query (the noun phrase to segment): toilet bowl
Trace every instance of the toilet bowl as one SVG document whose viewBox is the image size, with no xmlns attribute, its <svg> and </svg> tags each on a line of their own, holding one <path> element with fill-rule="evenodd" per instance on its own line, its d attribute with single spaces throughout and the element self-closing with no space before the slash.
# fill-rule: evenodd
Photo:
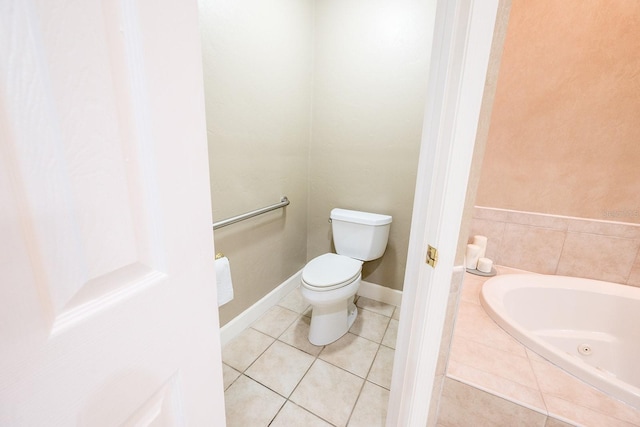
<svg viewBox="0 0 640 427">
<path fill-rule="evenodd" d="M 361 281 L 361 270 L 362 262 L 342 255 L 328 253 L 312 259 L 303 269 L 301 283 L 301 293 L 303 297 L 312 307 L 312 320 L 309 333 L 309 341 L 315 345 L 326 345 L 338 339 L 348 331 L 357 317 L 357 309 L 353 301 Z"/>
<path fill-rule="evenodd" d="M 337 253 L 326 253 L 313 259 L 303 268 L 301 282 L 301 295 L 312 307 L 309 341 L 315 345 L 325 345 L 335 341 L 345 334 L 353 324 L 358 314 L 354 301 L 354 297 L 361 283 L 361 274 L 363 262 L 379 258 L 384 254 L 388 238 L 391 216 L 336 208 L 331 211 L 332 232 Z"/>
</svg>

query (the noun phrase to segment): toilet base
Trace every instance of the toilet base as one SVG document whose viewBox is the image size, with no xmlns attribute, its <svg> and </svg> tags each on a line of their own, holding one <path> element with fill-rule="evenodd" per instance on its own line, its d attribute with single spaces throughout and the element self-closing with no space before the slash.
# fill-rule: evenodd
<svg viewBox="0 0 640 427">
<path fill-rule="evenodd" d="M 353 296 L 343 302 L 327 306 L 320 305 L 312 307 L 312 314 L 309 334 L 308 338 L 311 343 L 318 346 L 327 345 L 337 340 L 346 334 L 355 321 L 358 313 L 357 308 L 353 302 Z"/>
<path fill-rule="evenodd" d="M 349 329 L 353 324 L 358 314 L 357 308 L 354 303 L 354 298 L 360 284 L 361 276 L 359 276 L 351 283 L 341 288 L 328 291 L 317 291 L 309 289 L 303 285 L 300 290 L 303 297 L 312 307 L 311 320 L 308 340 L 313 344 L 319 346 L 330 344 L 346 334 Z"/>
<path fill-rule="evenodd" d="M 349 304 L 348 313 L 347 315 L 348 319 L 348 326 L 347 330 L 349 330 L 351 326 L 352 326 L 356 319 L 358 312 L 357 306 L 353 303 L 353 298 L 352 300 Z"/>
</svg>

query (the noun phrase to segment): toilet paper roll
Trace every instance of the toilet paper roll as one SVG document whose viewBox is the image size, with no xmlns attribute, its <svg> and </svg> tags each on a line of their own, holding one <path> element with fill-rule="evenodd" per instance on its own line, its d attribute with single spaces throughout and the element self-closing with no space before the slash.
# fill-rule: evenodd
<svg viewBox="0 0 640 427">
<path fill-rule="evenodd" d="M 493 261 L 488 258 L 482 257 L 478 259 L 477 266 L 477 270 L 484 273 L 489 273 L 492 271 Z"/>
<path fill-rule="evenodd" d="M 465 255 L 465 267 L 468 269 L 476 269 L 481 249 L 481 247 L 477 245 L 473 244 L 468 244 Z"/>
<path fill-rule="evenodd" d="M 224 257 L 214 260 L 217 286 L 218 306 L 226 304 L 234 298 L 234 293 L 230 269 L 229 259 L 223 256 Z"/>
<path fill-rule="evenodd" d="M 472 244 L 479 246 L 480 246 L 481 249 L 479 257 L 481 258 L 485 257 L 488 239 L 486 236 L 480 235 L 475 235 L 472 240 Z"/>
</svg>

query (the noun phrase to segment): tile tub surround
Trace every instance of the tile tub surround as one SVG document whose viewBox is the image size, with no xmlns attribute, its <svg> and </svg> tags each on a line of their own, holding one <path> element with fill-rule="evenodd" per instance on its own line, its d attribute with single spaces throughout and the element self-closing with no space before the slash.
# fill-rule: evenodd
<svg viewBox="0 0 640 427">
<path fill-rule="evenodd" d="M 636 224 L 577 218 L 483 207 L 475 207 L 471 226 L 470 239 L 475 235 L 480 234 L 488 237 L 487 256 L 497 264 L 544 274 L 553 274 L 601 280 L 634 286 L 640 286 L 640 225 Z"/>
<path fill-rule="evenodd" d="M 438 426 L 466 426 L 527 425 L 544 427 L 568 425 L 591 426 L 640 426 L 640 411 L 614 399 L 567 373 L 526 348 L 504 331 L 486 314 L 479 301 L 479 293 L 486 278 L 466 273 L 461 294 L 461 298 L 438 416 Z M 498 274 L 521 273 L 526 271 L 497 266 Z M 517 424 L 511 423 L 515 419 L 519 420 Z"/>
<path fill-rule="evenodd" d="M 307 340 L 311 311 L 296 288 L 247 329 L 223 347 L 223 368 L 225 383 L 225 396 L 228 426 L 290 426 L 297 425 L 325 427 L 330 426 L 384 426 L 385 423 L 398 321 L 399 308 L 364 297 L 357 298 L 359 316 L 349 332 L 334 343 L 324 346 L 314 346 Z"/>
</svg>

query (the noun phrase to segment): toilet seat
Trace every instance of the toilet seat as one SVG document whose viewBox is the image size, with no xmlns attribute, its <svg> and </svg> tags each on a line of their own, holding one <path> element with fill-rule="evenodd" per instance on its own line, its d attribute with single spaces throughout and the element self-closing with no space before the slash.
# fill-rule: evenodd
<svg viewBox="0 0 640 427">
<path fill-rule="evenodd" d="M 316 291 L 328 291 L 340 288 L 346 286 L 355 281 L 360 277 L 362 261 L 345 256 L 332 253 L 328 253 L 319 256 L 311 260 L 304 268 L 302 272 L 302 285 L 308 289 Z"/>
</svg>

